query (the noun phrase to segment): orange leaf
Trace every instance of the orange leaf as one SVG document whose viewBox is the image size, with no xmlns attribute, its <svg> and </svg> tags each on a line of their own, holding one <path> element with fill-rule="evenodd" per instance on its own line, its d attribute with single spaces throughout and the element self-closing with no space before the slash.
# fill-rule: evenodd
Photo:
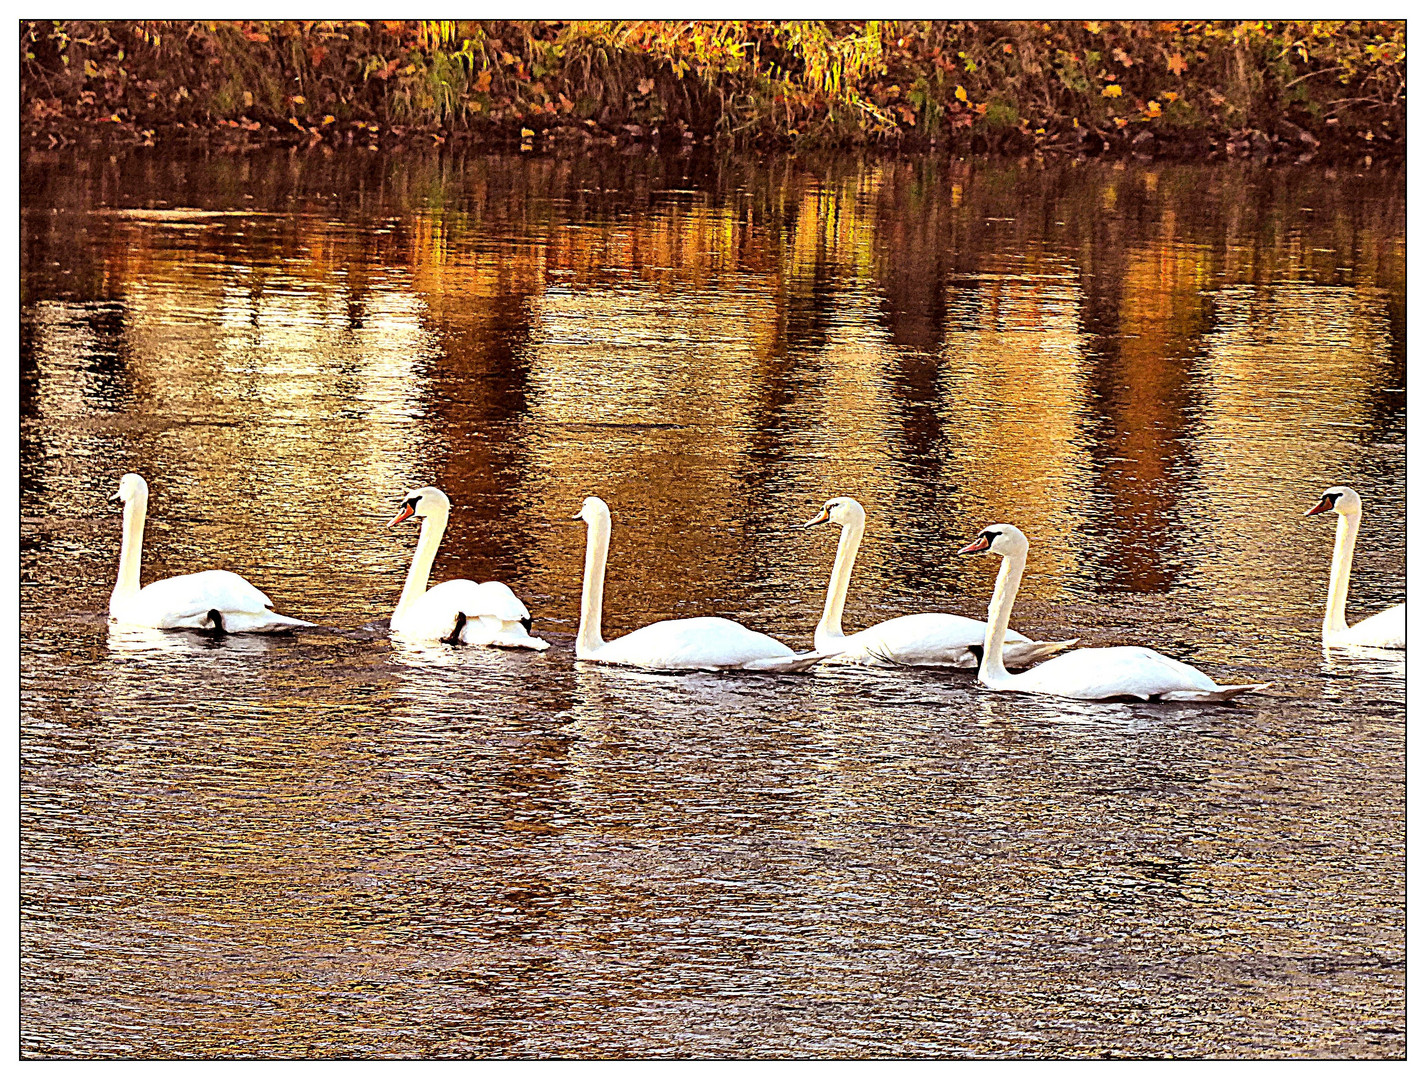
<svg viewBox="0 0 1426 1080">
<path fill-rule="evenodd" d="M 492 79 L 492 72 L 488 69 L 484 69 L 477 77 L 475 83 L 475 89 L 477 92 L 484 93 L 489 91 Z"/>
<path fill-rule="evenodd" d="M 1186 69 L 1187 65 L 1182 55 L 1178 53 L 1175 53 L 1168 58 L 1167 65 L 1172 74 L 1180 77 Z"/>
</svg>

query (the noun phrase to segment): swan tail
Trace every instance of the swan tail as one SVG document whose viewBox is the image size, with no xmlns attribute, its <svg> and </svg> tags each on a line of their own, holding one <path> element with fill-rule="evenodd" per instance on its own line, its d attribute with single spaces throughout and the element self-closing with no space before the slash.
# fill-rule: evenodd
<svg viewBox="0 0 1426 1080">
<path fill-rule="evenodd" d="M 545 651 L 550 647 L 549 643 L 540 638 L 531 636 L 527 634 L 518 635 L 512 634 L 505 634 L 491 640 L 489 644 L 494 647 L 518 649 L 529 649 L 537 651 Z"/>
<path fill-rule="evenodd" d="M 273 626 L 279 628 L 309 627 L 318 625 L 312 622 L 279 614 L 270 610 L 267 614 L 267 622 Z"/>
<path fill-rule="evenodd" d="M 258 612 L 224 611 L 220 613 L 222 622 L 221 631 L 228 633 L 267 633 L 282 632 L 301 627 L 311 627 L 317 625 L 311 622 L 279 614 L 271 610 Z M 203 616 L 206 628 L 217 629 L 211 621 L 211 612 Z"/>
<path fill-rule="evenodd" d="M 1225 701 L 1242 694 L 1264 690 L 1271 686 L 1271 682 L 1261 684 L 1252 684 L 1220 685 L 1211 690 L 1182 690 L 1166 692 L 1160 696 L 1160 700 L 1167 701 Z"/>
<path fill-rule="evenodd" d="M 1006 667 L 1023 668 L 1039 662 L 1074 646 L 1080 642 L 1078 638 L 1061 641 L 1046 641 L 1006 642 L 1003 648 L 1003 658 Z M 980 660 L 977 656 L 977 667 Z"/>
<path fill-rule="evenodd" d="M 766 658 L 750 661 L 742 666 L 743 670 L 774 673 L 787 673 L 803 671 L 836 654 L 832 652 L 812 652 L 783 657 Z"/>
</svg>

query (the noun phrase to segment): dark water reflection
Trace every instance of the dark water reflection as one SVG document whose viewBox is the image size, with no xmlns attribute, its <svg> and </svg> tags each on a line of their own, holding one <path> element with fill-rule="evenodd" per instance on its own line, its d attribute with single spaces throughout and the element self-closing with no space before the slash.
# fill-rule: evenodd
<svg viewBox="0 0 1426 1080">
<path fill-rule="evenodd" d="M 1398 1055 L 1404 1053 L 1404 672 L 1399 655 L 1322 656 L 1317 642 L 1332 536 L 1299 515 L 1329 483 L 1351 482 L 1368 504 L 1350 600 L 1354 616 L 1402 599 L 1405 565 L 1405 192 L 1398 172 L 624 157 L 569 159 L 276 154 L 251 156 L 27 155 L 21 169 L 22 1050 L 31 1055 L 1193 1054 Z M 985 522 L 1012 520 L 1033 538 L 1019 627 L 1097 644 L 1145 642 L 1232 679 L 1274 681 L 1268 696 L 1225 708 L 1085 704 L 990 696 L 962 676 L 826 672 L 803 678 L 638 675 L 573 664 L 583 530 L 563 521 L 593 492 L 615 508 L 606 630 L 692 614 L 728 614 L 806 648 L 832 561 L 833 538 L 791 530 L 831 494 L 855 494 L 870 520 L 846 612 L 850 628 L 915 610 L 983 611 L 995 567 L 949 554 Z M 153 486 L 144 579 L 213 566 L 246 572 L 285 609 L 337 629 L 286 640 L 107 634 L 103 621 L 120 535 L 108 494 L 130 468 Z M 391 614 L 415 535 L 381 528 L 402 492 L 432 482 L 456 507 L 435 574 L 506 580 L 556 647 L 543 656 L 394 646 L 366 626 Z"/>
</svg>

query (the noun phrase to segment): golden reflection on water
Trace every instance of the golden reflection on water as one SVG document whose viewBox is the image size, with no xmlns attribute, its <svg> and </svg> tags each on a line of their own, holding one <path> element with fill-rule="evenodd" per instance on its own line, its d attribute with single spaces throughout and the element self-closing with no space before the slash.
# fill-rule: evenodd
<svg viewBox="0 0 1426 1080">
<path fill-rule="evenodd" d="M 1404 564 L 1404 191 L 1397 173 L 896 162 L 338 156 L 206 159 L 30 157 L 23 166 L 21 389 L 26 1053 L 1146 1053 L 1400 1053 L 1402 674 L 1398 658 L 1325 656 L 1316 647 L 1332 531 L 1300 515 L 1328 483 L 1349 482 L 1368 500 L 1351 611 L 1399 602 Z M 722 613 L 805 648 L 821 607 L 835 535 L 794 529 L 831 495 L 857 496 L 870 516 L 847 607 L 848 628 L 919 610 L 984 611 L 995 566 L 951 553 L 989 521 L 1014 521 L 1033 541 L 1017 625 L 1099 644 L 1144 642 L 1211 669 L 1277 684 L 1258 704 L 1237 709 L 1060 703 L 978 692 L 961 676 L 827 671 L 799 680 L 641 675 L 572 662 L 585 528 L 567 520 L 589 493 L 614 507 L 606 634 L 661 618 Z M 248 575 L 285 610 L 338 628 L 278 640 L 103 632 L 120 528 L 107 494 L 129 468 L 152 484 L 144 579 L 220 566 Z M 381 528 L 408 488 L 440 485 L 454 508 L 434 577 L 506 580 L 556 647 L 543 656 L 389 643 L 380 631 L 414 550 L 412 531 Z"/>
</svg>

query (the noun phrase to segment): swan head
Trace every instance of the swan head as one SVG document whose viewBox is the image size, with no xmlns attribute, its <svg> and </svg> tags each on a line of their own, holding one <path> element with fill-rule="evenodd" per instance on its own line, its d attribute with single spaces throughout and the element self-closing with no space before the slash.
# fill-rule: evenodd
<svg viewBox="0 0 1426 1080">
<path fill-rule="evenodd" d="M 988 551 L 1006 557 L 1025 554 L 1028 550 L 1028 540 L 1023 532 L 1013 525 L 1003 524 L 994 524 L 983 528 L 976 538 L 957 552 L 958 555 L 978 554 Z"/>
<path fill-rule="evenodd" d="M 810 528 L 819 524 L 830 522 L 843 526 L 854 524 L 864 524 L 866 516 L 862 505 L 854 498 L 844 496 L 827 500 L 817 515 L 807 522 L 801 527 Z"/>
<path fill-rule="evenodd" d="M 1312 516 L 1331 511 L 1344 516 L 1353 514 L 1360 515 L 1362 511 L 1362 502 L 1360 496 L 1353 489 L 1343 486 L 1334 486 L 1326 490 L 1317 504 L 1305 512 L 1305 516 Z"/>
<path fill-rule="evenodd" d="M 121 479 L 117 491 L 110 497 L 110 501 L 121 501 L 127 503 L 137 497 L 147 497 L 148 491 L 148 486 L 145 480 L 136 473 L 127 473 Z"/>
<path fill-rule="evenodd" d="M 603 500 L 596 496 L 590 496 L 584 500 L 580 511 L 574 515 L 571 520 L 582 520 L 591 525 L 599 521 L 608 522 L 610 518 L 610 511 L 608 506 Z"/>
<path fill-rule="evenodd" d="M 424 517 L 439 510 L 449 513 L 451 503 L 447 497 L 439 488 L 427 486 L 413 490 L 406 495 L 398 512 L 387 525 L 391 527 L 414 516 Z"/>
</svg>

